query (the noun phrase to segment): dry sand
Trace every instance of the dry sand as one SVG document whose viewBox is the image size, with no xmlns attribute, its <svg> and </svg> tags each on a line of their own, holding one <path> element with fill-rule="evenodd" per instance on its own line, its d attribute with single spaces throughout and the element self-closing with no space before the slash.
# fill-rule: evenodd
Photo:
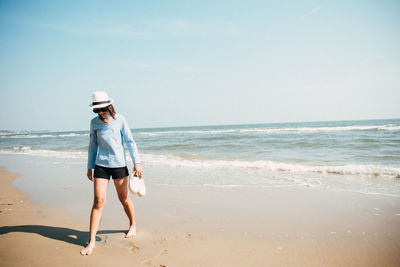
<svg viewBox="0 0 400 267">
<path fill-rule="evenodd" d="M 137 210 L 138 236 L 130 241 L 124 238 L 125 229 L 113 228 L 112 223 L 103 217 L 96 249 L 91 256 L 81 256 L 79 252 L 87 241 L 89 220 L 78 217 L 62 208 L 35 205 L 27 201 L 28 196 L 15 188 L 11 183 L 18 175 L 0 170 L 0 266 L 205 266 L 400 266 L 400 198 L 330 191 L 308 188 L 233 188 L 148 186 L 148 194 Z"/>
</svg>

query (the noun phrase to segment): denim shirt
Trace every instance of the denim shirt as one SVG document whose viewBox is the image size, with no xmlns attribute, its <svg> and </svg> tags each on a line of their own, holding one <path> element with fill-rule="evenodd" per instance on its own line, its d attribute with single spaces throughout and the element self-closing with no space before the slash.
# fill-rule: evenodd
<svg viewBox="0 0 400 267">
<path fill-rule="evenodd" d="M 91 120 L 90 129 L 90 140 L 88 150 L 88 169 L 94 169 L 95 165 L 112 168 L 123 167 L 127 166 L 126 157 L 123 143 L 124 139 L 132 159 L 133 163 L 140 163 L 137 147 L 125 118 L 119 114 L 115 114 L 115 119 L 113 119 L 107 124 L 100 120 L 99 116 L 97 116 Z"/>
</svg>

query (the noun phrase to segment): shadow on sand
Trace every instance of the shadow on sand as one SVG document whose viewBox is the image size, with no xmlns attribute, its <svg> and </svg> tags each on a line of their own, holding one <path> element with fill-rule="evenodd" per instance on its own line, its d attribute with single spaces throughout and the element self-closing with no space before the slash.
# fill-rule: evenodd
<svg viewBox="0 0 400 267">
<path fill-rule="evenodd" d="M 49 238 L 62 241 L 81 246 L 85 246 L 87 244 L 89 237 L 89 233 L 85 231 L 80 231 L 68 228 L 50 226 L 38 225 L 21 225 L 17 226 L 6 226 L 0 227 L 0 235 L 6 234 L 11 232 L 15 232 L 34 233 Z M 98 231 L 97 235 L 99 234 L 128 233 L 124 230 L 105 230 L 103 231 Z M 96 241 L 101 241 L 100 237 L 96 236 Z"/>
</svg>

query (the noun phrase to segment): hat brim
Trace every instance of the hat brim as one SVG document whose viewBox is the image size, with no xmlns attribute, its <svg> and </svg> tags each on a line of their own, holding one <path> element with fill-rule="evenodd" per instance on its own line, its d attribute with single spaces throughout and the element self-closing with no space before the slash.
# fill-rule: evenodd
<svg viewBox="0 0 400 267">
<path fill-rule="evenodd" d="M 111 98 L 109 103 L 107 103 L 94 105 L 90 104 L 89 107 L 91 109 L 102 108 L 110 105 L 115 101 L 112 99 Z"/>
</svg>

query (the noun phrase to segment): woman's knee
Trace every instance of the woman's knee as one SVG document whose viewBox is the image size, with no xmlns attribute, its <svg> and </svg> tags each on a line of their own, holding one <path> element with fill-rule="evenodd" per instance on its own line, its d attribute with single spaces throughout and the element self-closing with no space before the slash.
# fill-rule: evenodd
<svg viewBox="0 0 400 267">
<path fill-rule="evenodd" d="M 94 200 L 93 207 L 97 209 L 100 209 L 104 207 L 106 199 L 104 198 L 95 197 Z"/>
<path fill-rule="evenodd" d="M 124 196 L 119 196 L 119 201 L 120 199 L 121 204 L 125 205 L 129 205 L 131 202 L 131 201 L 128 195 L 122 195 Z"/>
</svg>

